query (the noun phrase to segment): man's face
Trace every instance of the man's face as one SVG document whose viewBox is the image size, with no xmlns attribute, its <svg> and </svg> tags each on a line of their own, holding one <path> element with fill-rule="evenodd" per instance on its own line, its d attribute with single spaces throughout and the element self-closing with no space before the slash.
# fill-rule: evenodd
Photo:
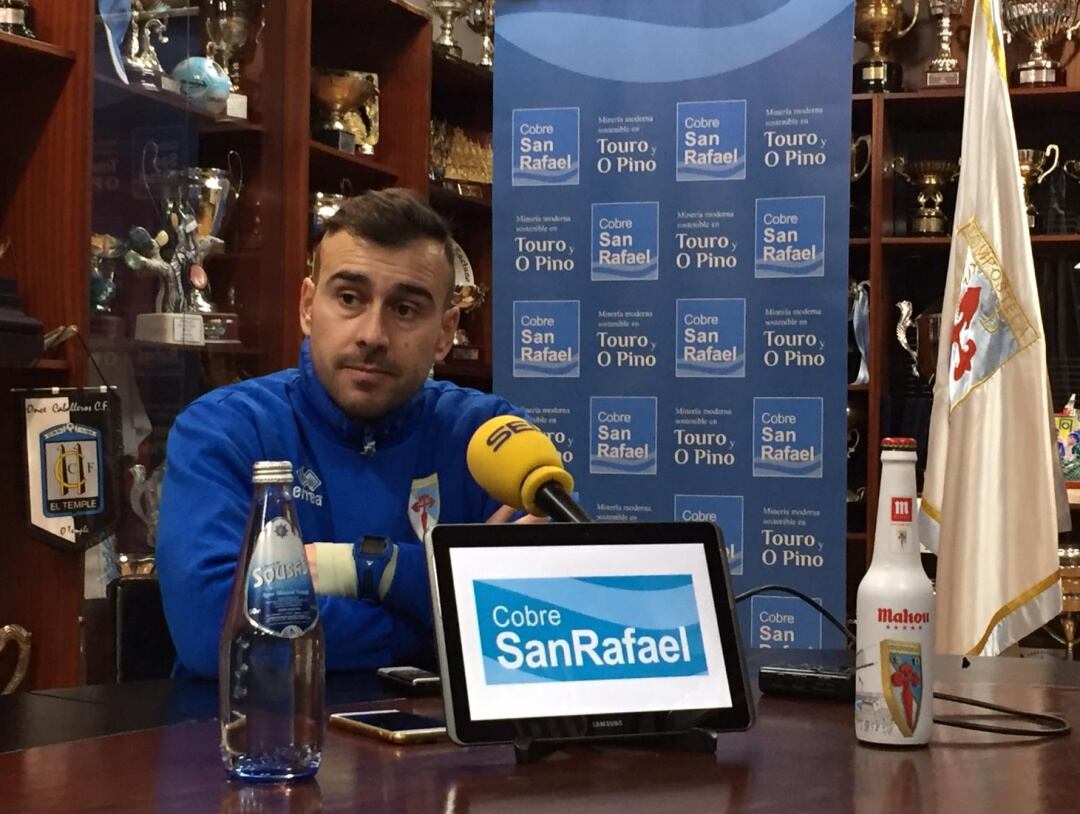
<svg viewBox="0 0 1080 814">
<path fill-rule="evenodd" d="M 385 248 L 341 231 L 325 237 L 320 246 L 318 282 L 306 278 L 301 292 L 300 317 L 302 332 L 310 338 L 310 350 L 316 374 L 337 405 L 352 418 L 376 420 L 409 399 L 422 386 L 434 361 L 443 359 L 449 351 L 459 318 L 458 309 L 446 307 L 454 276 L 441 246 L 432 240 L 417 240 L 401 248 Z"/>
</svg>

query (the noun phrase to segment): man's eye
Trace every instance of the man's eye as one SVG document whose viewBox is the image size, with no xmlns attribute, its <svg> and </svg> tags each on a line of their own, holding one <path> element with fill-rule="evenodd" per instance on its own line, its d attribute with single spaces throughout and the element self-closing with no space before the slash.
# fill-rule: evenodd
<svg viewBox="0 0 1080 814">
<path fill-rule="evenodd" d="M 406 318 L 410 318 L 418 314 L 419 312 L 417 308 L 411 304 L 407 303 L 400 303 L 395 306 L 395 311 L 398 316 Z"/>
<path fill-rule="evenodd" d="M 348 291 L 343 291 L 338 294 L 338 299 L 341 304 L 348 307 L 351 307 L 357 304 L 359 300 L 355 293 Z"/>
</svg>

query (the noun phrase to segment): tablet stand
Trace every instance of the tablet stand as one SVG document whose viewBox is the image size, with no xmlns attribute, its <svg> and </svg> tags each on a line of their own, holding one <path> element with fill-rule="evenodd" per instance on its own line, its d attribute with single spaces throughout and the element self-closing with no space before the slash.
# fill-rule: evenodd
<svg viewBox="0 0 1080 814">
<path fill-rule="evenodd" d="M 675 751 L 706 754 L 716 753 L 718 733 L 710 730 L 695 728 L 683 731 L 668 733 L 606 737 L 587 737 L 563 740 L 555 739 L 539 739 L 524 735 L 518 737 L 513 744 L 516 762 L 520 764 L 536 763 L 560 749 L 572 746 L 594 746 Z"/>
</svg>

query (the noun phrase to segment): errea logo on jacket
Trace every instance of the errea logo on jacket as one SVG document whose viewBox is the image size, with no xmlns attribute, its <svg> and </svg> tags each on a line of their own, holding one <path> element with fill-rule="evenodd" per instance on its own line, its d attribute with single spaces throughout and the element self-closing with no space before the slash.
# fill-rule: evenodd
<svg viewBox="0 0 1080 814">
<path fill-rule="evenodd" d="M 294 499 L 305 501 L 318 507 L 323 506 L 323 496 L 319 491 L 322 485 L 322 481 L 311 468 L 300 466 L 296 472 L 298 484 L 293 486 L 292 493 Z"/>
</svg>

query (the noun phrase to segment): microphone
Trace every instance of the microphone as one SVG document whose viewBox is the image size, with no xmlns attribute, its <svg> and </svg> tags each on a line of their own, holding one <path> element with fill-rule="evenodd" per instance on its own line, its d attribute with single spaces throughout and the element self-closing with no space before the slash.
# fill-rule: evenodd
<svg viewBox="0 0 1080 814">
<path fill-rule="evenodd" d="M 592 522 L 592 518 L 568 495 L 573 488 L 573 478 L 563 466 L 561 457 L 549 437 L 531 423 L 517 416 L 503 415 L 490 419 L 477 429 L 470 440 L 467 451 L 467 464 L 471 475 L 481 487 L 496 499 L 509 506 L 526 509 L 532 515 L 552 517 L 556 521 L 577 523 Z"/>
</svg>

